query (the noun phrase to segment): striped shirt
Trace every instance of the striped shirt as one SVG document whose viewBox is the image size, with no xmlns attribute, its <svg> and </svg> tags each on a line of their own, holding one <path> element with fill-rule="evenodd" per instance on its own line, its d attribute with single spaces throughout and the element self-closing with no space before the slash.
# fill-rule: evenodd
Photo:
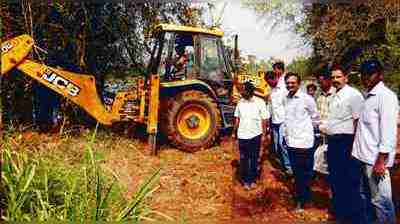
<svg viewBox="0 0 400 224">
<path fill-rule="evenodd" d="M 331 97 L 335 92 L 335 88 L 333 87 L 331 87 L 327 93 L 325 93 L 321 91 L 321 94 L 318 96 L 317 101 L 317 108 L 320 115 L 320 119 L 322 120 L 326 120 L 328 118 L 329 108 L 329 104 L 332 97 Z"/>
</svg>

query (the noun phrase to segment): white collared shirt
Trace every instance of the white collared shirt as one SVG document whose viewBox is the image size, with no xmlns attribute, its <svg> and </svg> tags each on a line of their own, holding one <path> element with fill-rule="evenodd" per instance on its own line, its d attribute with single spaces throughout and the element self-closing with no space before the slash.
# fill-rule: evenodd
<svg viewBox="0 0 400 224">
<path fill-rule="evenodd" d="M 329 135 L 340 134 L 354 134 L 354 120 L 358 119 L 360 114 L 361 107 L 364 100 L 362 95 L 359 91 L 352 87 L 346 84 L 345 86 L 334 94 L 333 95 L 329 107 L 329 111 L 327 121 L 322 123 L 320 127 L 321 131 Z"/>
<path fill-rule="evenodd" d="M 284 87 L 280 86 L 281 87 L 276 86 L 275 88 L 272 88 L 270 96 L 269 105 L 269 111 L 271 115 L 271 119 L 273 124 L 279 124 L 283 123 L 285 116 L 285 110 L 284 105 L 285 99 L 287 95 L 287 90 L 285 86 Z"/>
<path fill-rule="evenodd" d="M 280 77 L 277 83 L 277 87 L 281 89 L 287 90 L 286 86 L 285 79 L 284 79 L 286 75 L 286 73 L 283 73 Z"/>
<path fill-rule="evenodd" d="M 264 100 L 254 95 L 249 101 L 243 98 L 240 99 L 235 109 L 234 116 L 240 119 L 239 126 L 237 131 L 237 135 L 239 139 L 251 139 L 263 133 L 262 125 L 262 121 L 268 119 L 269 119 L 270 115 L 267 110 L 266 104 Z"/>
<path fill-rule="evenodd" d="M 363 105 L 361 115 L 358 122 L 356 134 L 353 147 L 352 155 L 359 160 L 371 165 L 374 165 L 379 153 L 389 153 L 388 158 L 385 164 L 388 167 L 393 166 L 396 151 L 397 135 L 397 123 L 399 108 L 398 100 L 396 94 L 386 87 L 383 82 L 380 82 L 369 92 Z"/>
<path fill-rule="evenodd" d="M 318 123 L 319 117 L 316 106 L 315 100 L 309 95 L 298 90 L 293 97 L 286 96 L 285 109 L 284 134 L 286 143 L 289 147 L 296 148 L 300 148 L 307 149 L 312 147 L 314 143 L 314 137 L 313 122 Z"/>
</svg>

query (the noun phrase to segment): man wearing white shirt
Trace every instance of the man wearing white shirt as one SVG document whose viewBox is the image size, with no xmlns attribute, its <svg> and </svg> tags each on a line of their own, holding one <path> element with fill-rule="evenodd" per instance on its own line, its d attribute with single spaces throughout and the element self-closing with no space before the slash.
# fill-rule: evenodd
<svg viewBox="0 0 400 224">
<path fill-rule="evenodd" d="M 313 123 L 318 123 L 319 118 L 315 101 L 311 96 L 299 90 L 301 81 L 301 79 L 299 75 L 295 73 L 288 73 L 285 77 L 288 93 L 285 102 L 284 137 L 288 148 L 287 148 L 295 179 L 297 209 L 300 211 L 304 209 L 304 204 L 309 201 L 311 196 L 310 183 L 312 178 L 313 160 L 313 152 L 312 148 L 314 143 L 314 138 Z"/>
<path fill-rule="evenodd" d="M 272 65 L 273 71 L 277 80 L 278 81 L 277 86 L 281 88 L 285 88 L 286 90 L 285 73 L 285 66 L 283 62 L 277 62 Z"/>
<path fill-rule="evenodd" d="M 286 86 L 284 78 L 284 62 L 277 62 L 273 64 L 273 68 L 272 77 L 270 72 L 267 72 L 266 80 L 271 88 L 271 93 L 269 99 L 269 107 L 271 115 L 271 126 L 272 147 L 272 151 L 277 155 L 284 170 L 286 174 L 291 175 L 293 174 L 287 150 L 284 146 L 283 143 L 282 124 L 284 120 L 285 112 L 284 105 L 284 101 L 288 92 Z"/>
<path fill-rule="evenodd" d="M 322 122 L 320 126 L 320 131 L 328 134 L 328 146 L 327 155 L 328 169 L 329 173 L 328 177 L 331 190 L 333 207 L 337 221 L 340 223 L 344 222 L 355 223 L 359 223 L 360 213 L 360 200 L 357 187 L 357 181 L 359 181 L 359 174 L 355 168 L 354 162 L 351 158 L 351 152 L 354 138 L 355 126 L 360 114 L 360 110 L 363 102 L 363 97 L 360 92 L 347 84 L 348 80 L 348 76 L 344 68 L 339 65 L 334 65 L 331 70 L 332 85 L 336 88 L 336 93 L 333 94 L 329 105 L 329 111 L 327 120 Z"/>
<path fill-rule="evenodd" d="M 362 180 L 365 182 L 361 185 L 366 188 L 360 196 L 365 196 L 367 205 L 363 208 L 373 208 L 372 210 L 364 211 L 365 217 L 368 214 L 376 214 L 376 221 L 373 216 L 363 223 L 395 224 L 395 209 L 392 199 L 390 174 L 388 168 L 393 166 L 396 150 L 397 127 L 398 111 L 399 113 L 398 100 L 396 94 L 386 87 L 383 81 L 382 67 L 379 61 L 375 60 L 367 60 L 361 64 L 360 69 L 362 83 L 367 88 L 368 92 L 366 99 L 363 105 L 359 121 L 358 122 L 356 134 L 353 147 L 352 156 L 360 161 Z M 369 193 L 364 195 L 364 191 Z"/>
<path fill-rule="evenodd" d="M 233 133 L 233 138 L 238 138 L 240 155 L 240 172 L 241 182 L 244 188 L 248 190 L 251 188 L 255 187 L 257 172 L 258 160 L 260 152 L 261 143 L 265 142 L 266 131 L 267 127 L 267 119 L 269 119 L 269 114 L 264 100 L 254 95 L 255 86 L 249 82 L 244 83 L 244 91 L 242 92 L 242 96 L 237 105 L 234 113 L 235 121 Z"/>
<path fill-rule="evenodd" d="M 274 155 L 278 158 L 284 170 L 288 175 L 292 175 L 292 170 L 290 164 L 289 157 L 286 149 L 283 144 L 282 124 L 284 120 L 285 111 L 284 104 L 287 93 L 286 87 L 278 87 L 277 85 L 278 81 L 275 75 L 272 71 L 268 71 L 265 78 L 267 82 L 271 88 L 271 93 L 267 99 L 268 103 L 268 108 L 271 115 L 270 121 L 271 135 L 272 142 L 271 146 L 271 150 Z"/>
</svg>

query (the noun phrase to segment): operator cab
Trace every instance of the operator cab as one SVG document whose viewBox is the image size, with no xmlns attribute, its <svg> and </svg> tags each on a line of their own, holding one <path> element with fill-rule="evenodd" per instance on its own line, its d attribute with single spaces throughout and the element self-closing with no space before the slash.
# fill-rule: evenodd
<svg viewBox="0 0 400 224">
<path fill-rule="evenodd" d="M 194 68 L 195 64 L 195 55 L 193 35 L 186 33 L 176 33 L 175 35 L 171 33 L 166 33 L 167 38 L 171 38 L 171 34 L 175 36 L 174 41 L 167 40 L 169 44 L 170 42 L 172 46 L 168 46 L 171 50 L 169 53 L 167 50 L 162 54 L 160 70 L 160 74 L 164 79 L 166 81 L 184 80 L 193 77 L 195 74 Z"/>
<path fill-rule="evenodd" d="M 232 90 L 233 82 L 232 68 L 230 66 L 229 59 L 226 55 L 221 38 L 222 32 L 213 31 L 197 28 L 179 26 L 163 25 L 161 30 L 156 33 L 157 40 L 151 57 L 150 72 L 159 74 L 162 82 L 173 82 L 185 80 L 200 80 L 206 83 L 213 89 L 218 101 L 228 101 Z"/>
</svg>

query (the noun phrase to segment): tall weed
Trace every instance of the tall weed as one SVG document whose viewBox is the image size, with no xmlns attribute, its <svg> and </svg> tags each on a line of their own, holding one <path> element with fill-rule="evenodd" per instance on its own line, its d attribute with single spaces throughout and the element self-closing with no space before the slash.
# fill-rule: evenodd
<svg viewBox="0 0 400 224">
<path fill-rule="evenodd" d="M 153 192 L 157 190 L 157 184 L 161 169 L 157 169 L 151 177 L 142 184 L 129 201 L 124 198 L 122 189 L 113 175 L 100 168 L 96 154 L 93 149 L 96 137 L 96 130 L 87 141 L 83 164 L 74 165 L 61 163 L 48 158 L 37 158 L 30 156 L 25 152 L 12 151 L 10 146 L 6 143 L 3 151 L 2 184 L 0 191 L 4 196 L 3 204 L 4 210 L 1 214 L 1 218 L 6 221 L 68 221 L 81 223 L 86 222 L 115 221 L 129 221 L 133 223 L 138 223 L 142 220 L 155 220 L 151 217 L 161 217 L 167 220 L 173 220 L 162 213 L 152 210 L 146 206 L 146 199 L 151 196 Z"/>
</svg>

